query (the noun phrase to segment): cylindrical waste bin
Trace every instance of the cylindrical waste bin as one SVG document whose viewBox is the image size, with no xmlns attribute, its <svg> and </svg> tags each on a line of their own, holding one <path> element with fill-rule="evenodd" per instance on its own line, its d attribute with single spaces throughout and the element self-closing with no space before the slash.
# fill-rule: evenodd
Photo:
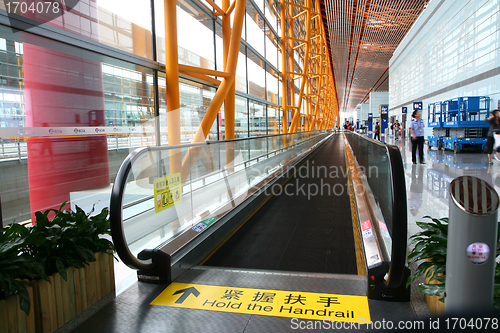
<svg viewBox="0 0 500 333">
<path fill-rule="evenodd" d="M 445 298 L 445 314 L 475 313 L 481 311 L 492 311 L 498 222 L 497 221 L 499 198 L 494 188 L 484 180 L 470 176 L 461 176 L 452 181 L 449 188 L 449 223 L 447 248 Z"/>
</svg>

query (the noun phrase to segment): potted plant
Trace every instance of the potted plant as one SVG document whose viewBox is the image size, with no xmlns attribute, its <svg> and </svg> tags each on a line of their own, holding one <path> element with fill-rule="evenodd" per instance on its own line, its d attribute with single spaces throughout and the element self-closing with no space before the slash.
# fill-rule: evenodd
<svg viewBox="0 0 500 333">
<path fill-rule="evenodd" d="M 110 240 L 101 236 L 110 234 L 110 230 L 107 207 L 92 217 L 93 210 L 88 214 L 78 207 L 73 211 L 62 211 L 66 203 L 63 203 L 59 210 L 50 209 L 44 212 L 35 212 L 36 224 L 29 227 L 13 224 L 1 230 L 0 243 L 0 262 L 9 264 L 0 266 L 0 289 L 4 290 L 4 296 L 18 297 L 20 308 L 27 314 L 34 311 L 35 327 L 36 332 L 52 332 L 74 317 L 101 298 L 114 290 L 113 257 L 113 245 Z M 33 290 L 33 303 L 29 299 L 29 289 L 28 284 Z M 49 219 L 51 212 L 55 217 Z M 24 283 L 19 279 L 27 279 Z"/>
<path fill-rule="evenodd" d="M 26 246 L 25 228 L 19 225 L 15 224 L 7 228 L 0 229 L 0 331 L 7 333 L 9 326 L 17 325 L 17 331 L 33 331 L 35 326 L 35 318 L 30 308 L 33 302 L 33 289 L 25 284 L 22 279 L 33 279 L 36 274 L 43 279 L 47 281 L 49 280 L 41 264 L 28 254 L 20 251 Z M 19 327 L 19 323 L 24 323 L 23 327 Z"/>
<path fill-rule="evenodd" d="M 422 276 L 424 277 L 424 283 L 419 285 L 418 289 L 426 295 L 426 301 L 432 314 L 437 315 L 443 314 L 444 310 L 444 301 L 447 247 L 448 223 L 448 218 L 437 219 L 427 216 L 423 217 L 431 220 L 428 222 L 415 222 L 423 230 L 410 237 L 411 240 L 410 245 L 414 244 L 413 248 L 410 252 L 408 258 L 409 263 L 419 262 L 416 271 L 408 278 L 407 287 Z M 500 309 L 500 265 L 496 264 L 495 276 L 494 303 L 495 308 Z M 497 251 L 496 256 L 500 256 L 500 242 L 497 246 Z"/>
</svg>

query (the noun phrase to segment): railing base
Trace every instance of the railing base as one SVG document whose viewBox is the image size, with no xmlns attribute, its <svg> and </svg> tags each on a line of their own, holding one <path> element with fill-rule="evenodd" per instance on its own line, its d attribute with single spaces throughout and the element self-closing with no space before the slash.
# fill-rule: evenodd
<svg viewBox="0 0 500 333">
<path fill-rule="evenodd" d="M 406 282 L 411 273 L 409 268 L 405 267 L 402 282 L 398 287 L 394 288 L 390 288 L 385 285 L 384 278 L 387 272 L 388 268 L 383 265 L 377 267 L 369 269 L 368 272 L 368 298 L 370 299 L 387 301 L 404 302 L 410 302 L 410 287 L 406 288 Z"/>
</svg>

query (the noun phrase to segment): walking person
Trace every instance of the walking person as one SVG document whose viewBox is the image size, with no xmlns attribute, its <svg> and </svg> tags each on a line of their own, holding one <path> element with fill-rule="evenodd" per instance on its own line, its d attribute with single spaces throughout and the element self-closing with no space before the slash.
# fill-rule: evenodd
<svg viewBox="0 0 500 333">
<path fill-rule="evenodd" d="M 489 160 L 489 164 L 493 164 L 492 159 L 494 145 L 495 141 L 494 134 L 500 132 L 500 112 L 497 108 L 491 112 L 491 116 L 484 120 L 489 123 L 489 128 L 487 136 L 487 151 Z"/>
<path fill-rule="evenodd" d="M 377 138 L 378 137 L 379 142 L 380 140 L 380 127 L 379 122 L 376 122 L 375 131 L 374 137 L 375 141 Z"/>
<path fill-rule="evenodd" d="M 398 140 L 401 135 L 401 131 L 400 133 L 401 128 L 399 123 L 397 119 L 396 121 L 393 125 L 395 137 L 395 140 Z"/>
<path fill-rule="evenodd" d="M 424 157 L 423 147 L 424 143 L 424 123 L 421 117 L 419 110 L 415 110 L 412 114 L 412 120 L 409 127 L 411 136 L 412 144 L 412 160 L 413 164 L 416 164 L 416 152 L 418 148 L 419 154 L 419 158 L 420 164 L 425 164 Z"/>
</svg>

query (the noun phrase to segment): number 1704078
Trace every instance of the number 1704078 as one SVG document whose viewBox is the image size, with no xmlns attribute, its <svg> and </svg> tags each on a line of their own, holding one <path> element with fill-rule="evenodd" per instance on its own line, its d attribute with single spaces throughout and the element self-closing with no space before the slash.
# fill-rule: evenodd
<svg viewBox="0 0 500 333">
<path fill-rule="evenodd" d="M 5 2 L 6 10 L 8 13 L 23 14 L 31 13 L 34 14 L 47 14 L 51 13 L 55 14 L 59 14 L 61 10 L 61 4 L 58 2 L 51 2 L 47 1 L 43 2 L 42 1 L 36 2 L 31 2 L 29 5 L 26 1 L 13 2 L 15 1 Z"/>
<path fill-rule="evenodd" d="M 499 318 L 473 318 L 469 319 L 463 318 L 455 318 L 451 317 L 446 319 L 445 320 L 447 328 L 452 330 L 459 329 L 463 330 L 466 329 L 471 329 L 480 330 L 484 329 L 486 330 L 493 329 L 495 330 L 499 328 Z"/>
</svg>

